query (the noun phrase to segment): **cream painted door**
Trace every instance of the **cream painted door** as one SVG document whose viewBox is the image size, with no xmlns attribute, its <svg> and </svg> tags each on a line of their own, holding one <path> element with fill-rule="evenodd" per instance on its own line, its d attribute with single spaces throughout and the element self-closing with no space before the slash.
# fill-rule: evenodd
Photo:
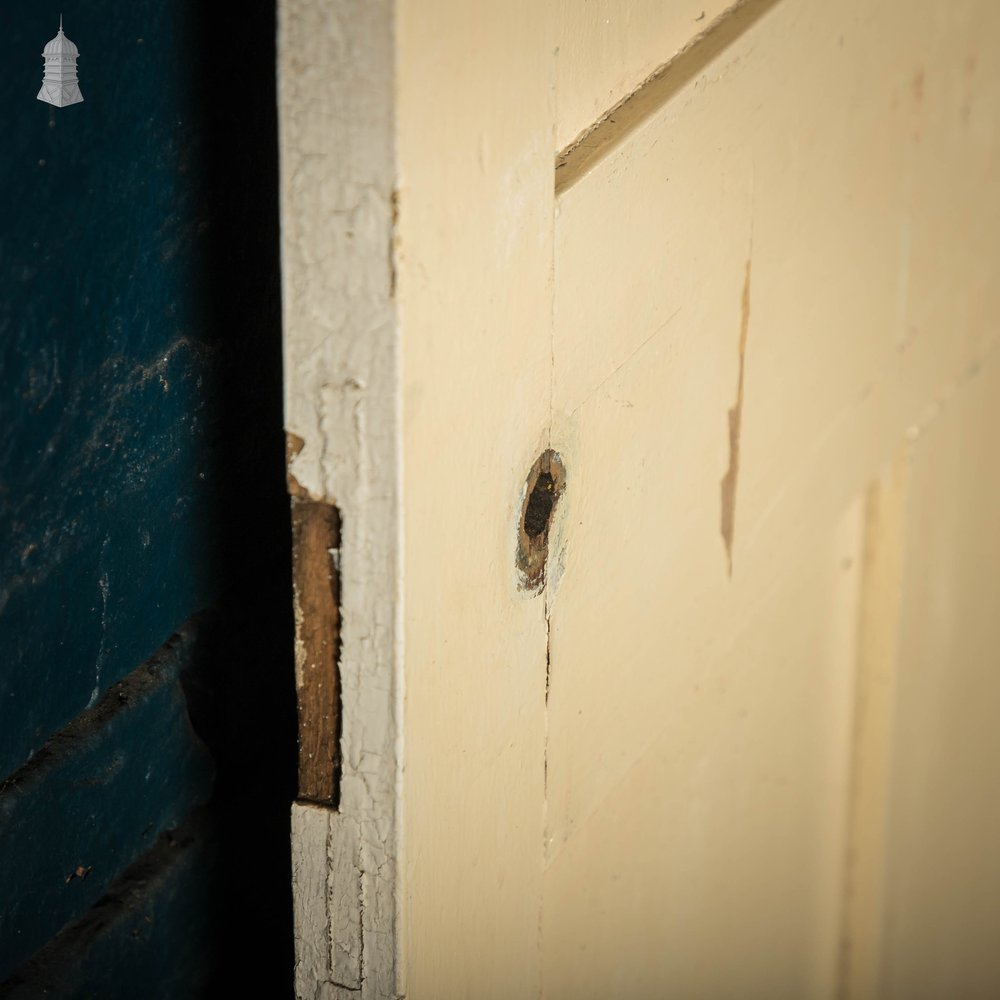
<svg viewBox="0 0 1000 1000">
<path fill-rule="evenodd" d="M 446 998 L 974 998 L 1000 993 L 1000 729 L 1000 358 L 1000 287 L 1000 74 L 991 56 L 1000 10 L 991 0 L 756 0 L 428 2 L 281 0 L 280 53 L 286 408 L 298 566 L 296 598 L 304 792 L 293 812 L 299 996 Z"/>
</svg>

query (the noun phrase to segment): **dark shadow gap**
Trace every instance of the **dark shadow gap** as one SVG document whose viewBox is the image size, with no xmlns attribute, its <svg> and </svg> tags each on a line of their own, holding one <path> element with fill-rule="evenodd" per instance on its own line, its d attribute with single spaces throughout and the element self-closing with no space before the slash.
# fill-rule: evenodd
<svg viewBox="0 0 1000 1000">
<path fill-rule="evenodd" d="M 199 118 L 203 213 L 209 223 L 201 278 L 202 312 L 219 345 L 221 359 L 215 370 L 221 456 L 216 474 L 223 480 L 213 520 L 224 582 L 212 677 L 207 686 L 211 723 L 206 736 L 219 774 L 209 815 L 219 846 L 214 886 L 219 924 L 208 995 L 251 992 L 277 998 L 292 996 L 293 961 L 290 835 L 290 806 L 295 796 L 297 772 L 290 531 L 284 468 L 276 76 L 276 10 L 274 0 L 241 5 L 227 2 L 192 5 L 192 107 Z"/>
</svg>

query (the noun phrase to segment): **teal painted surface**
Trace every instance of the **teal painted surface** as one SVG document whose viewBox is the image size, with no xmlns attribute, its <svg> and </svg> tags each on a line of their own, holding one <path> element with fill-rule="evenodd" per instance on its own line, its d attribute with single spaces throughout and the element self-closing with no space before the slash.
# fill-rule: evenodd
<svg viewBox="0 0 1000 1000">
<path fill-rule="evenodd" d="M 220 587 L 220 546 L 212 531 L 223 440 L 217 393 L 221 338 L 210 312 L 212 206 L 203 164 L 207 136 L 197 79 L 183 73 L 198 45 L 191 4 L 91 2 L 64 11 L 65 32 L 80 47 L 79 76 L 85 103 L 58 110 L 35 99 L 41 80 L 41 47 L 56 33 L 59 9 L 33 3 L 6 3 L 0 43 L 0 102 L 5 132 L 0 171 L 0 360 L 4 383 L 0 405 L 0 589 L 0 775 L 10 772 L 98 695 L 153 653 L 180 623 L 210 600 Z"/>
<path fill-rule="evenodd" d="M 173 1000 L 211 995 L 211 964 L 205 959 L 213 953 L 216 931 L 211 889 L 220 848 L 211 823 L 200 817 L 172 835 L 163 837 L 111 887 L 109 893 L 84 918 L 69 927 L 0 988 L 2 1000 L 37 1000 L 42 997 L 64 1000 Z M 214 995 L 232 995 L 228 989 Z"/>
<path fill-rule="evenodd" d="M 179 826 L 192 808 L 208 799 L 213 776 L 210 756 L 190 726 L 180 676 L 182 668 L 198 669 L 198 629 L 193 625 L 174 638 L 156 658 L 132 673 L 42 750 L 30 764 L 0 787 L 0 911 L 0 982 L 79 914 L 98 901 L 124 868 L 149 850 L 162 832 Z"/>
<path fill-rule="evenodd" d="M 20 792 L 0 788 L 0 813 L 21 830 L 2 860 L 11 880 L 0 891 L 33 941 L 58 920 L 86 920 L 95 896 L 162 830 L 183 821 L 190 804 L 204 797 L 208 767 L 191 736 L 187 712 L 212 758 L 216 776 L 204 821 L 222 846 L 209 875 L 197 866 L 175 884 L 153 880 L 174 902 L 159 912 L 157 934 L 146 946 L 109 937 L 87 962 L 96 979 L 121 969 L 120 996 L 150 996 L 140 973 L 158 967 L 160 951 L 187 953 L 191 920 L 208 920 L 212 933 L 195 941 L 212 996 L 222 988 L 262 987 L 273 998 L 290 995 L 291 941 L 288 806 L 294 792 L 295 734 L 288 540 L 281 419 L 276 127 L 272 1 L 244 4 L 190 0 L 87 0 L 48 8 L 34 0 L 6 0 L 0 42 L 0 192 L 0 638 L 0 784 L 25 766 L 48 740 L 154 653 L 184 622 L 211 609 L 204 655 L 185 669 L 185 713 L 176 688 L 151 704 L 145 726 L 115 722 L 76 798 L 58 791 L 56 766 Z M 56 109 L 35 100 L 42 79 L 41 47 L 55 34 L 61 10 L 67 36 L 77 44 L 83 104 Z M 86 814 L 92 844 L 106 852 L 85 880 L 56 883 L 56 869 L 86 845 L 74 819 L 52 818 L 58 801 L 69 817 Z M 144 759 L 162 776 L 157 804 L 145 796 Z M 198 996 L 194 979 L 173 995 Z"/>
</svg>

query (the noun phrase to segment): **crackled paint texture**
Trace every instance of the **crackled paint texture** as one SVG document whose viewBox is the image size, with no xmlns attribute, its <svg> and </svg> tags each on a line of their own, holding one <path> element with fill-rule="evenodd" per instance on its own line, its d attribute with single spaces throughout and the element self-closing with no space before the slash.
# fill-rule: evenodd
<svg viewBox="0 0 1000 1000">
<path fill-rule="evenodd" d="M 398 349 L 394 294 L 393 228 L 395 221 L 391 3 L 287 1 L 279 7 L 279 82 L 285 385 L 285 426 L 292 442 L 288 473 L 293 493 L 336 506 L 340 519 L 340 700 L 342 708 L 339 798 L 336 811 L 301 802 L 293 807 L 293 871 L 297 941 L 296 990 L 307 997 L 394 997 L 404 992 L 398 963 L 397 830 L 399 782 L 400 612 Z M 297 659 L 301 667 L 308 659 L 298 594 Z"/>
</svg>

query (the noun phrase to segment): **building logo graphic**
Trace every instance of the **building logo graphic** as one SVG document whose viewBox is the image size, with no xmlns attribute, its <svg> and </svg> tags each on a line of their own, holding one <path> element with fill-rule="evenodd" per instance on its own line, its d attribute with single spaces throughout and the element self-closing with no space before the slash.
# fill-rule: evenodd
<svg viewBox="0 0 1000 1000">
<path fill-rule="evenodd" d="M 44 60 L 44 78 L 37 99 L 58 107 L 62 107 L 82 102 L 83 98 L 78 84 L 76 63 L 79 53 L 76 45 L 64 35 L 61 15 L 58 35 L 46 44 L 42 53 Z"/>
</svg>

